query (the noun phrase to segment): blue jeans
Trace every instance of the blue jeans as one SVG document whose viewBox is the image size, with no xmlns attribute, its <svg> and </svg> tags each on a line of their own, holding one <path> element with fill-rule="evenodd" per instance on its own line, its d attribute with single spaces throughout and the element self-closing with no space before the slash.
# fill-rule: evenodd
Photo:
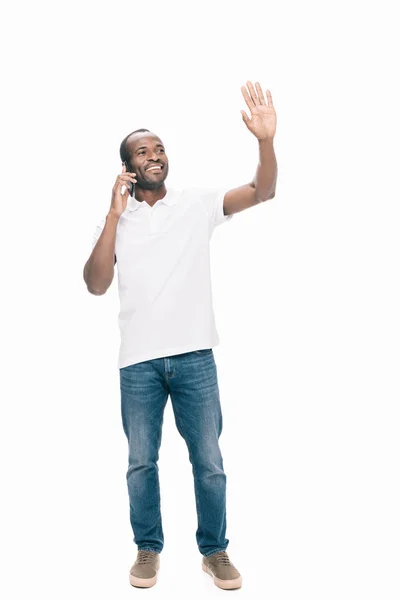
<svg viewBox="0 0 400 600">
<path fill-rule="evenodd" d="M 222 418 L 215 360 L 212 348 L 172 356 L 144 361 L 120 369 L 121 409 L 123 427 L 128 440 L 128 469 L 126 475 L 130 509 L 130 521 L 134 535 L 133 540 L 139 548 L 161 552 L 164 544 L 160 506 L 160 490 L 157 464 L 161 442 L 164 407 L 170 395 L 177 429 L 186 442 L 192 467 L 198 524 L 196 539 L 200 553 L 207 556 L 226 549 L 230 540 L 225 538 L 226 526 L 226 477 L 218 441 L 222 430 Z"/>
</svg>

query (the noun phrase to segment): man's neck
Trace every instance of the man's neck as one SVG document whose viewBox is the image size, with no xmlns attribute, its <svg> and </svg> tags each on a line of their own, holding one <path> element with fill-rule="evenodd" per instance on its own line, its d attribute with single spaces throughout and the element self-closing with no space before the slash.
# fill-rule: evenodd
<svg viewBox="0 0 400 600">
<path fill-rule="evenodd" d="M 136 200 L 140 202 L 145 201 L 151 206 L 152 206 L 159 200 L 165 197 L 167 190 L 164 183 L 159 189 L 153 190 L 148 190 L 140 188 L 135 188 L 135 196 Z"/>
</svg>

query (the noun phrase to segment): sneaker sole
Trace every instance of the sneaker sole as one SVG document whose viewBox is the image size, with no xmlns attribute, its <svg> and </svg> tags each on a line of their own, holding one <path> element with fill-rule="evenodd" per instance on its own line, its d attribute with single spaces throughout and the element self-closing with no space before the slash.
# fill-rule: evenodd
<svg viewBox="0 0 400 600">
<path fill-rule="evenodd" d="M 242 578 L 241 576 L 237 578 L 229 580 L 222 580 L 216 577 L 210 569 L 202 562 L 202 567 L 203 571 L 209 574 L 213 578 L 215 585 L 222 589 L 236 589 L 242 587 Z"/>
<path fill-rule="evenodd" d="M 145 588 L 152 587 L 157 581 L 157 575 L 151 578 L 140 578 L 133 576 L 135 575 L 130 574 L 129 576 L 130 584 L 135 587 Z"/>
</svg>

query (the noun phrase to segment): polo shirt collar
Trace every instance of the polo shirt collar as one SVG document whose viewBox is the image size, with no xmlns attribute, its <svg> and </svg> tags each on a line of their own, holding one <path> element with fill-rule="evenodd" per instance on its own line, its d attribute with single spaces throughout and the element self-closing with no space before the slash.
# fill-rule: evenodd
<svg viewBox="0 0 400 600">
<path fill-rule="evenodd" d="M 129 197 L 127 208 L 130 212 L 136 210 L 142 206 L 142 205 L 147 204 L 145 201 L 139 201 L 134 197 Z M 170 189 L 167 189 L 166 195 L 162 198 L 157 201 L 162 202 L 168 205 L 176 205 L 177 201 L 175 196 Z"/>
</svg>

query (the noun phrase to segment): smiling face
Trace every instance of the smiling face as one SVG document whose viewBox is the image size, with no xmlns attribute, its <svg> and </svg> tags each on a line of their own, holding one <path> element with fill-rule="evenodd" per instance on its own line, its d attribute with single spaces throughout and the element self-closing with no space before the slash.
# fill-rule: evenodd
<svg viewBox="0 0 400 600">
<path fill-rule="evenodd" d="M 137 187 L 148 190 L 155 190 L 162 187 L 167 176 L 169 166 L 167 157 L 164 146 L 158 136 L 149 132 L 138 132 L 129 137 L 127 143 L 127 147 L 130 157 L 130 166 L 132 171 L 136 173 Z"/>
</svg>

